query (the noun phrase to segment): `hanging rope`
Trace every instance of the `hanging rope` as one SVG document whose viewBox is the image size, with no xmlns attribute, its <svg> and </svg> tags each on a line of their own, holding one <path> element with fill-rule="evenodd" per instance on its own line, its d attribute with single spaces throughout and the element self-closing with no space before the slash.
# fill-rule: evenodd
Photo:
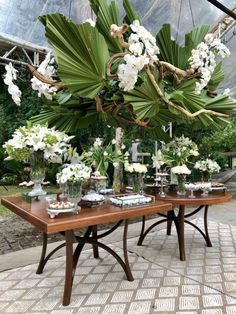
<svg viewBox="0 0 236 314">
<path fill-rule="evenodd" d="M 179 13 L 177 27 L 177 31 L 175 40 L 177 41 L 179 32 L 180 21 L 182 8 L 182 0 L 181 0 L 179 9 Z"/>
</svg>

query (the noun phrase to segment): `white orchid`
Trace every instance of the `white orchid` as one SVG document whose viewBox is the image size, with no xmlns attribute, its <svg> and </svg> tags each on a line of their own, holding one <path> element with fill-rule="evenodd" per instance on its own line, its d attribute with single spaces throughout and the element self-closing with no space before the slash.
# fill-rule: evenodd
<svg viewBox="0 0 236 314">
<path fill-rule="evenodd" d="M 13 83 L 13 81 L 17 79 L 17 75 L 18 71 L 13 67 L 12 63 L 10 63 L 5 66 L 5 68 L 6 72 L 3 80 L 6 85 L 8 85 L 8 91 L 10 95 L 11 95 L 13 100 L 16 104 L 18 106 L 20 106 L 21 102 L 21 94 L 22 94 L 18 86 Z"/>
<path fill-rule="evenodd" d="M 201 76 L 199 82 L 196 82 L 195 91 L 196 94 L 200 94 L 203 88 L 207 86 L 215 69 L 216 65 L 215 55 L 219 55 L 222 59 L 230 55 L 229 49 L 221 42 L 219 38 L 214 38 L 213 34 L 207 34 L 204 39 L 204 42 L 198 44 L 197 48 L 192 50 L 191 58 L 189 58 L 189 62 L 191 69 L 196 70 Z"/>
<path fill-rule="evenodd" d="M 156 38 L 150 34 L 143 26 L 140 26 L 139 20 L 135 20 L 130 26 L 132 32 L 128 39 L 129 49 L 130 54 L 124 55 L 124 64 L 120 64 L 117 71 L 119 82 L 119 87 L 125 91 L 128 91 L 133 89 L 138 79 L 138 75 L 141 70 L 148 64 L 153 65 L 154 62 L 158 61 L 157 55 L 161 52 L 156 44 Z M 115 37 L 116 33 L 119 29 L 118 25 L 113 24 L 111 27 L 111 35 Z"/>
</svg>

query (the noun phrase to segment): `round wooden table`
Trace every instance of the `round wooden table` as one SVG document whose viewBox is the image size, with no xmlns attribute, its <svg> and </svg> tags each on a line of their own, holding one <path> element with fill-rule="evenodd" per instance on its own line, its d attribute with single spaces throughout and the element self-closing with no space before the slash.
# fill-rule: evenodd
<svg viewBox="0 0 236 314">
<path fill-rule="evenodd" d="M 232 198 L 231 194 L 225 192 L 217 191 L 217 193 L 210 193 L 206 196 L 203 196 L 199 193 L 195 194 L 195 198 L 190 198 L 188 191 L 185 196 L 180 196 L 175 192 L 170 192 L 165 195 L 165 197 L 158 195 L 155 196 L 157 200 L 161 200 L 165 202 L 173 204 L 173 209 L 166 214 L 158 214 L 165 218 L 152 224 L 145 232 L 145 216 L 143 216 L 141 233 L 138 241 L 138 245 L 142 245 L 143 240 L 146 236 L 153 228 L 162 223 L 167 222 L 167 235 L 171 235 L 171 226 L 174 221 L 178 237 L 180 259 L 182 262 L 186 260 L 185 252 L 184 229 L 184 222 L 192 226 L 198 230 L 202 235 L 205 240 L 208 247 L 212 246 L 209 235 L 208 230 L 207 219 L 208 209 L 209 205 L 213 205 L 226 202 Z M 197 213 L 204 208 L 204 232 L 197 226 L 192 222 L 186 219 L 192 216 Z M 185 206 L 197 206 L 197 208 L 189 213 L 185 214 Z M 176 214 L 174 210 L 174 206 L 178 206 L 178 213 Z"/>
</svg>

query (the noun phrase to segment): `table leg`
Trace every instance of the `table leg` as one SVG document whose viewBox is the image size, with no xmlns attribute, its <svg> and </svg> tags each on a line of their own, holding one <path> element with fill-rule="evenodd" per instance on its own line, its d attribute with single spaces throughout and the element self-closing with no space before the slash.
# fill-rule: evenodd
<svg viewBox="0 0 236 314">
<path fill-rule="evenodd" d="M 186 260 L 185 251 L 184 231 L 184 217 L 185 207 L 184 205 L 180 205 L 179 208 L 178 217 L 177 215 L 177 220 L 175 220 L 178 237 L 179 247 L 180 260 L 183 261 L 185 261 Z"/>
<path fill-rule="evenodd" d="M 171 231 L 172 225 L 173 220 L 171 216 L 171 211 L 168 211 L 167 214 L 167 235 L 171 235 Z"/>
<path fill-rule="evenodd" d="M 98 246 L 94 245 L 93 246 L 93 252 L 94 258 L 99 258 Z M 92 229 L 92 234 L 94 238 L 97 238 L 97 225 L 94 225 Z"/>
<path fill-rule="evenodd" d="M 67 231 L 65 231 L 66 251 L 66 262 L 65 277 L 64 290 L 63 301 L 63 305 L 65 306 L 69 305 L 70 301 L 72 288 L 73 278 L 73 242 L 74 238 L 73 231 L 71 230 Z"/>
<path fill-rule="evenodd" d="M 208 205 L 205 206 L 204 215 L 204 221 L 205 237 L 206 243 L 208 247 L 212 247 L 212 244 L 209 236 L 208 229 L 207 219 L 208 209 Z"/>
<path fill-rule="evenodd" d="M 126 273 L 127 279 L 128 281 L 132 281 L 134 280 L 130 267 L 128 258 L 127 243 L 128 224 L 128 220 L 125 220 L 124 230 L 123 237 L 123 248 L 124 260 L 126 267 Z"/>
<path fill-rule="evenodd" d="M 45 263 L 44 264 L 47 248 L 47 234 L 43 232 L 43 243 L 41 255 L 40 261 L 37 269 L 36 274 L 40 274 L 44 271 L 43 270 Z"/>
</svg>

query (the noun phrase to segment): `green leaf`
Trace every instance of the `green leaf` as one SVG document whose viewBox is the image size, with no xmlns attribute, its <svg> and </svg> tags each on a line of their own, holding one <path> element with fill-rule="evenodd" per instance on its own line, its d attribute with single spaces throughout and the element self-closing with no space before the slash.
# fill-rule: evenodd
<svg viewBox="0 0 236 314">
<path fill-rule="evenodd" d="M 112 24 L 120 25 L 121 23 L 120 15 L 119 14 L 119 10 L 115 1 L 112 1 L 109 5 L 107 1 L 108 0 L 97 0 L 95 1 L 91 1 L 93 2 L 93 6 L 91 7 L 96 10 L 95 11 L 96 15 L 97 15 L 96 26 L 99 31 L 104 37 L 108 46 L 109 49 L 113 54 L 122 51 L 122 48 L 118 40 L 112 37 L 110 33 L 110 28 Z"/>
<path fill-rule="evenodd" d="M 222 69 L 221 68 L 222 62 L 221 62 L 219 63 L 218 63 L 212 75 L 211 79 L 208 84 L 208 88 L 211 92 L 212 91 L 216 90 L 217 86 L 224 80 L 224 73 Z"/>
<path fill-rule="evenodd" d="M 161 52 L 160 55 L 160 59 L 170 63 L 174 65 L 179 68 L 184 69 L 188 66 L 188 60 L 191 55 L 192 49 L 203 40 L 210 26 L 203 25 L 194 29 L 185 36 L 185 46 L 181 47 L 176 41 L 172 39 L 171 32 L 171 28 L 170 24 L 164 24 L 159 32 L 156 37 L 158 46 L 159 46 Z"/>
<path fill-rule="evenodd" d="M 72 93 L 78 93 L 79 96 L 89 98 L 94 98 L 106 84 L 106 63 L 109 58 L 109 52 L 105 41 L 103 37 L 96 28 L 92 27 L 89 23 L 78 25 L 68 20 L 60 14 L 52 14 L 46 16 L 46 35 L 50 44 L 53 46 L 58 64 L 58 72 L 61 79 Z"/>
<path fill-rule="evenodd" d="M 45 122 L 47 122 L 49 126 L 56 126 L 57 129 L 62 131 L 69 132 L 75 132 L 77 129 L 82 128 L 87 128 L 94 120 L 98 114 L 96 111 L 91 111 L 89 114 L 89 112 L 84 115 L 80 111 L 76 110 L 68 110 L 65 108 L 58 108 L 57 106 L 53 107 L 52 106 L 50 107 L 42 110 L 40 114 L 31 118 L 32 123 L 36 123 L 45 124 Z"/>
<path fill-rule="evenodd" d="M 152 84 L 149 79 L 146 79 L 142 85 L 129 92 L 124 92 L 124 100 L 132 105 L 138 120 L 140 120 L 144 118 L 149 118 L 153 117 L 157 115 L 159 111 L 159 106 L 161 102 L 160 98 Z"/>
<path fill-rule="evenodd" d="M 123 2 L 123 6 L 125 10 L 126 14 L 125 18 L 124 19 L 124 20 L 128 25 L 132 23 L 133 23 L 134 20 L 139 20 L 137 21 L 141 22 L 139 17 L 136 12 L 131 3 L 130 0 L 124 0 Z"/>
</svg>

